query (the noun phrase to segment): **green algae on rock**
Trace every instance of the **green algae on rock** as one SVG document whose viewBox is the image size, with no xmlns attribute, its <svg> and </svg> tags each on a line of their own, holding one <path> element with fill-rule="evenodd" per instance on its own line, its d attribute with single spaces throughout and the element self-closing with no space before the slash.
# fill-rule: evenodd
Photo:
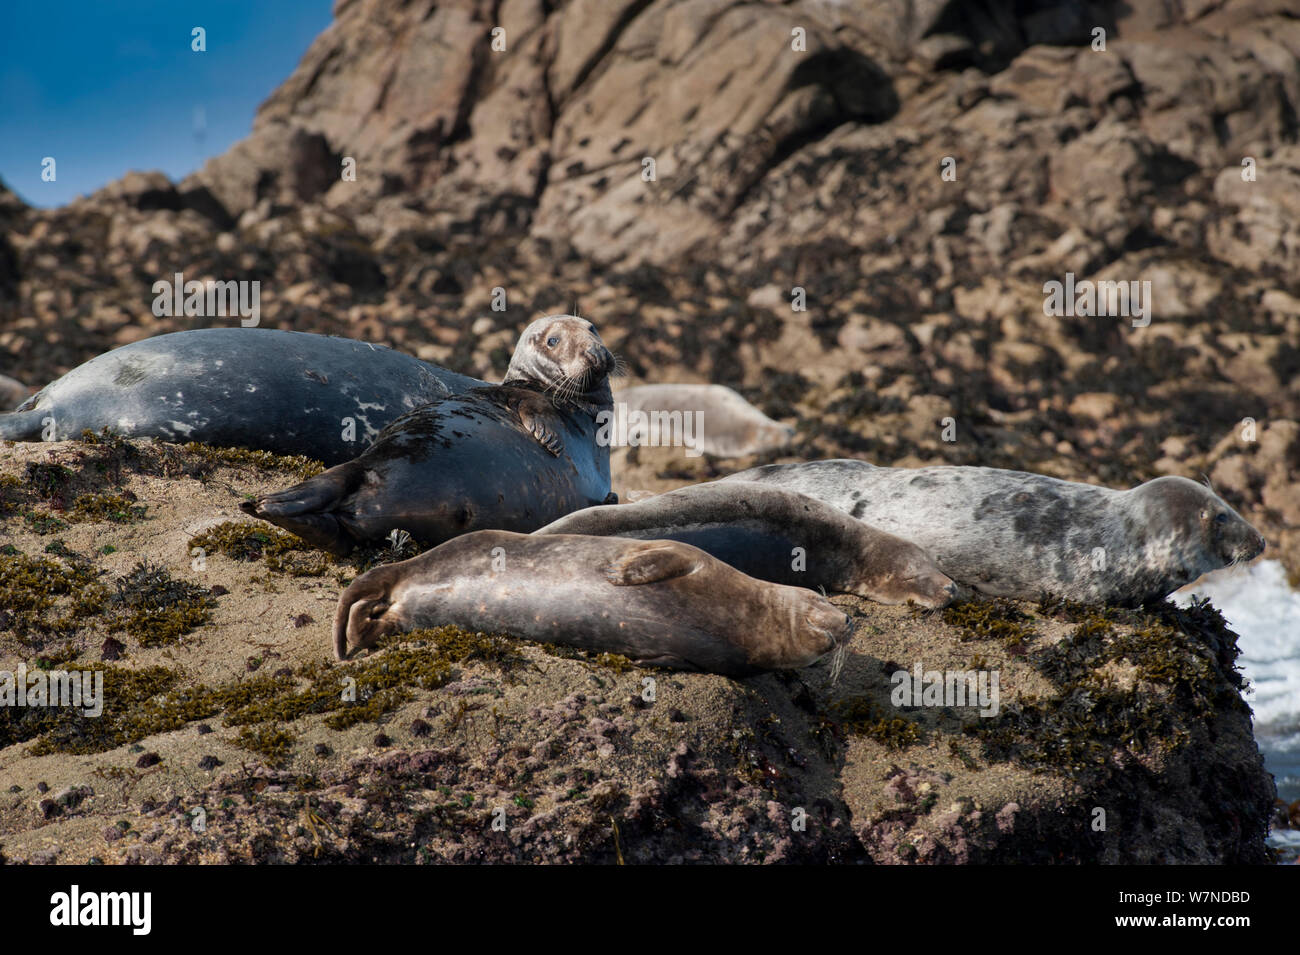
<svg viewBox="0 0 1300 955">
<path fill-rule="evenodd" d="M 93 522 L 106 521 L 117 523 L 130 523 L 145 519 L 146 506 L 136 503 L 134 496 L 121 493 L 105 493 L 103 494 L 84 494 L 75 499 L 71 509 L 67 512 L 68 520 Z"/>
<path fill-rule="evenodd" d="M 839 722 L 844 731 L 850 734 L 867 736 L 891 750 L 901 749 L 921 741 L 924 735 L 917 722 L 901 717 L 890 717 L 881 713 L 874 703 L 866 696 L 858 696 L 837 700 L 830 708 L 830 715 Z"/>
<path fill-rule="evenodd" d="M 175 643 L 178 639 L 211 620 L 211 612 L 216 603 L 208 588 L 173 578 L 165 569 L 141 561 L 128 573 L 115 582 L 116 591 L 109 599 L 109 606 L 114 618 L 109 622 L 110 629 L 123 629 L 139 640 L 141 646 L 152 647 Z"/>
<path fill-rule="evenodd" d="M 1009 649 L 1022 647 L 1037 635 L 1031 624 L 1032 618 L 1009 600 L 999 598 L 992 600 L 972 600 L 952 605 L 943 609 L 942 616 L 945 623 L 959 629 L 962 640 L 987 639 L 1001 640 Z"/>
<path fill-rule="evenodd" d="M 198 548 L 207 553 L 219 553 L 234 560 L 245 561 L 264 560 L 268 569 L 291 576 L 322 576 L 329 566 L 329 557 L 316 551 L 296 536 L 275 528 L 247 522 L 226 521 L 191 538 L 189 544 L 190 549 Z"/>
</svg>

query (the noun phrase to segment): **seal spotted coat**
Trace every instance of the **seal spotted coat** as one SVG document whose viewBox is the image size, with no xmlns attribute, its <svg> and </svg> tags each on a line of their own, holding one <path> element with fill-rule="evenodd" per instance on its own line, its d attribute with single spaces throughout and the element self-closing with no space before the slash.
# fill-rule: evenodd
<svg viewBox="0 0 1300 955">
<path fill-rule="evenodd" d="M 1129 490 L 1118 490 L 1017 471 L 978 467 L 939 466 L 911 469 L 879 467 L 858 460 L 840 460 L 762 466 L 723 478 L 719 483 L 750 482 L 797 491 L 827 503 L 872 526 L 904 538 L 922 547 L 951 578 L 991 595 L 1028 599 L 1051 595 L 1086 603 L 1138 604 L 1162 598 L 1208 572 L 1257 557 L 1265 548 L 1265 538 L 1210 489 L 1184 477 L 1159 477 Z"/>
<path fill-rule="evenodd" d="M 107 427 L 127 437 L 152 437 L 171 442 L 201 442 L 220 447 L 242 447 L 289 455 L 304 455 L 331 465 L 356 457 L 391 421 L 429 401 L 488 384 L 384 347 L 356 340 L 299 332 L 252 328 L 213 328 L 181 331 L 138 341 L 99 355 L 52 382 L 7 414 L 0 414 L 0 439 L 23 441 L 76 439 L 86 429 L 97 432 Z"/>
</svg>

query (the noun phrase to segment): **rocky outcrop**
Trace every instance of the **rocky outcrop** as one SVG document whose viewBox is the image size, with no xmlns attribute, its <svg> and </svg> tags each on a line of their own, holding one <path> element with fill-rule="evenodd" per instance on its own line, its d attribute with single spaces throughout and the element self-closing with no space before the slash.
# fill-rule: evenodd
<svg viewBox="0 0 1300 955">
<path fill-rule="evenodd" d="M 974 603 L 933 614 L 835 596 L 857 629 L 837 682 L 826 665 L 745 679 L 629 667 L 624 660 L 445 629 L 417 633 L 347 665 L 332 661 L 330 624 L 341 585 L 371 563 L 407 556 L 386 547 L 338 563 L 301 549 L 265 525 L 236 523 L 242 491 L 293 483 L 302 462 L 140 442 L 51 443 L 5 450 L 0 479 L 0 671 L 103 668 L 103 713 L 0 706 L 0 847 L 12 861 L 102 862 L 852 862 L 899 863 L 1262 862 L 1274 790 L 1251 733 L 1233 635 L 1213 608 L 1100 611 L 1055 604 Z M 983 672 L 985 697 L 895 700 L 899 675 L 920 663 L 925 673 Z M 648 462 L 624 471 L 635 482 L 653 479 Z"/>
<path fill-rule="evenodd" d="M 153 316 L 151 283 L 171 277 L 260 280 L 262 324 L 371 338 L 481 378 L 501 372 L 518 331 L 536 311 L 582 308 L 637 379 L 726 383 L 799 432 L 790 457 L 861 456 L 882 464 L 992 464 L 1126 487 L 1159 474 L 1207 475 L 1300 578 L 1300 320 L 1297 105 L 1300 101 L 1300 23 L 1285 0 L 1143 4 L 893 1 L 859 4 L 644 0 L 455 2 L 344 0 L 297 70 L 260 108 L 251 136 L 176 185 L 157 174 L 134 174 L 60 210 L 32 210 L 0 189 L 0 373 L 35 386 L 118 343 L 214 320 Z M 908 758 L 886 796 L 882 764 L 859 803 L 823 794 L 872 857 L 983 858 L 1038 839 L 1031 786 L 972 801 L 958 829 L 916 809 L 952 765 Z M 1179 778 L 1240 823 L 1265 785 L 1237 716 L 1224 715 L 1240 750 L 1215 752 L 1245 780 L 1243 791 L 1215 790 L 1178 755 L 1106 782 L 1153 833 L 1173 817 L 1139 809 Z M 1045 314 L 1045 283 L 1074 279 L 1150 283 L 1150 321 Z M 623 497 L 719 475 L 719 463 L 648 448 L 615 452 L 616 489 Z M 1254 841 L 1206 822 L 1180 859 L 1252 858 Z M 1109 843 L 1088 858 L 1149 858 Z M 505 313 L 489 307 L 497 287 L 508 295 Z M 1009 819 L 1033 839 L 1009 841 Z M 837 832 L 824 852 L 845 852 Z"/>
</svg>

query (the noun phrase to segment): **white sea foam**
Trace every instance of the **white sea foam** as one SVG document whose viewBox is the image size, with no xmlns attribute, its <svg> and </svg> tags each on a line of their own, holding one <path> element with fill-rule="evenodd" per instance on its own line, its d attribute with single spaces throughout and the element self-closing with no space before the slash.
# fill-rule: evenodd
<svg viewBox="0 0 1300 955">
<path fill-rule="evenodd" d="M 1239 662 L 1253 689 L 1245 696 L 1254 711 L 1257 730 L 1294 728 L 1300 724 L 1300 594 L 1289 587 L 1283 566 L 1277 560 L 1264 560 L 1248 566 L 1209 574 L 1174 595 L 1175 603 L 1185 606 L 1193 595 L 1209 597 L 1239 636 L 1238 645 L 1243 653 Z"/>
</svg>

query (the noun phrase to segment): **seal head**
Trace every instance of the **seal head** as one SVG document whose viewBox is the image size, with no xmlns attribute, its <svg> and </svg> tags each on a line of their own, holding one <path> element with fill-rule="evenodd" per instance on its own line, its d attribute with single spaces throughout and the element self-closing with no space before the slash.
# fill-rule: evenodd
<svg viewBox="0 0 1300 955">
<path fill-rule="evenodd" d="M 1266 542 L 1261 534 L 1207 486 L 1180 476 L 1166 476 L 1151 480 L 1127 492 L 1140 509 L 1145 522 L 1148 547 L 1166 547 L 1176 552 L 1191 575 L 1187 584 L 1204 573 L 1253 560 L 1265 550 Z"/>
<path fill-rule="evenodd" d="M 584 405 L 589 409 L 610 404 L 612 399 L 608 378 L 616 372 L 616 359 L 603 343 L 595 326 L 588 320 L 568 315 L 542 317 L 532 322 L 521 335 L 503 383 L 524 382 L 540 385 L 553 394 L 559 403 Z"/>
</svg>

